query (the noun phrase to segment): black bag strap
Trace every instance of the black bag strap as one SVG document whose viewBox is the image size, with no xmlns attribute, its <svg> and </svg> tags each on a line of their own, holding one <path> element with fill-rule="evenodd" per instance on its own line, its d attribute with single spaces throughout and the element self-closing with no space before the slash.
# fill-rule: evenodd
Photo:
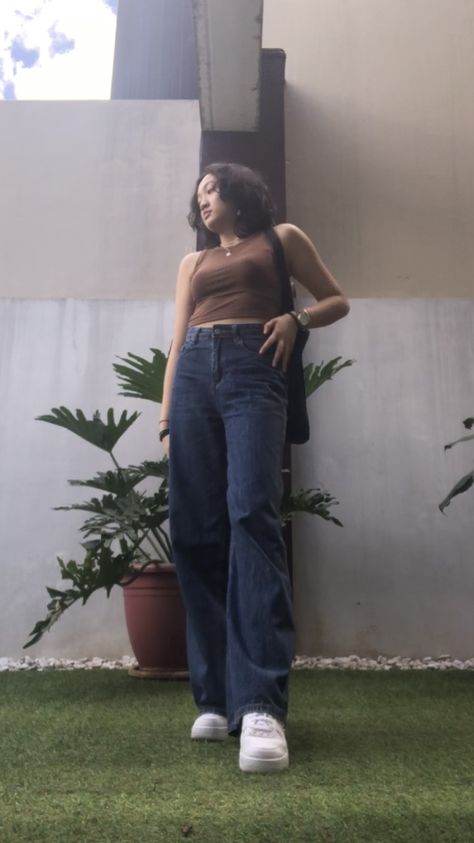
<svg viewBox="0 0 474 843">
<path fill-rule="evenodd" d="M 282 314 L 294 309 L 294 302 L 292 289 L 284 252 L 282 244 L 280 239 L 276 233 L 273 227 L 268 227 L 264 232 L 273 250 L 273 254 L 276 267 L 280 281 L 281 289 Z"/>
</svg>

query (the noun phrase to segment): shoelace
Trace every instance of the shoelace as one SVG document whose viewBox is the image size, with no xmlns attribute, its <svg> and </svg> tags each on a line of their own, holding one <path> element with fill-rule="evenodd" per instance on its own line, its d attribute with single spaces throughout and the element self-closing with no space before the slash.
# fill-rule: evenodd
<svg viewBox="0 0 474 843">
<path fill-rule="evenodd" d="M 255 714 L 249 724 L 249 727 L 254 735 L 266 736 L 275 730 L 276 725 L 273 718 L 267 714 L 264 713 L 260 714 Z"/>
</svg>

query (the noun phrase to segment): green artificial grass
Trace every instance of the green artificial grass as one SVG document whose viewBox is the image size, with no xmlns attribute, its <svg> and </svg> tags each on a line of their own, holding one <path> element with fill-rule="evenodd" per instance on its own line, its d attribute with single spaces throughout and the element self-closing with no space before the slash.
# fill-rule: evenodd
<svg viewBox="0 0 474 843">
<path fill-rule="evenodd" d="M 172 843 L 186 839 L 201 843 L 387 843 L 469 843 L 474 840 L 474 674 L 461 671 L 433 672 L 294 671 L 291 678 L 288 733 L 290 768 L 273 775 L 245 774 L 238 770 L 238 738 L 219 743 L 191 742 L 188 735 L 195 713 L 188 682 L 162 682 L 130 678 L 125 671 L 2 673 L 0 679 L 0 843 Z"/>
</svg>

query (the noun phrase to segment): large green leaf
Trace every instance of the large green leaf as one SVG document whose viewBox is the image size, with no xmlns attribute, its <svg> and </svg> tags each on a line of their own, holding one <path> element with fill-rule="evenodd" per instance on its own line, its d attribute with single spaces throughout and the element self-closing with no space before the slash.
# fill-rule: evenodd
<svg viewBox="0 0 474 843">
<path fill-rule="evenodd" d="M 319 489 L 312 489 L 300 490 L 296 492 L 285 492 L 282 499 L 281 508 L 281 515 L 282 525 L 291 520 L 295 513 L 302 512 L 319 516 L 325 520 L 330 521 L 341 527 L 343 526 L 342 522 L 338 519 L 330 514 L 330 507 L 340 504 L 329 492 Z"/>
<path fill-rule="evenodd" d="M 68 479 L 69 484 L 73 486 L 78 486 L 98 489 L 122 497 L 127 495 L 138 483 L 143 478 L 131 472 L 126 468 L 124 469 L 120 468 L 116 470 L 111 470 L 104 472 L 98 472 L 93 478 L 86 480 Z"/>
<path fill-rule="evenodd" d="M 166 455 L 158 461 L 146 460 L 141 463 L 137 466 L 132 465 L 128 467 L 127 471 L 136 472 L 136 476 L 142 479 L 149 477 L 156 477 L 167 481 L 169 470 L 169 465 L 168 456 Z"/>
<path fill-rule="evenodd" d="M 472 470 L 462 477 L 454 486 L 445 498 L 438 506 L 442 513 L 446 507 L 447 508 L 454 497 L 467 491 L 474 484 L 474 473 Z M 444 448 L 445 451 L 462 442 L 474 440 L 474 434 L 467 435 L 445 445 Z M 474 425 L 474 417 L 467 417 L 462 423 L 466 429 L 470 430 Z"/>
<path fill-rule="evenodd" d="M 87 551 L 84 560 L 80 563 L 70 559 L 66 564 L 61 557 L 57 557 L 62 578 L 72 582 L 72 587 L 63 591 L 58 589 L 46 588 L 51 600 L 47 606 L 47 615 L 45 619 L 37 622 L 30 634 L 30 640 L 22 647 L 25 649 L 38 642 L 45 632 L 49 630 L 69 607 L 80 599 L 84 605 L 91 595 L 99 589 L 104 588 L 108 598 L 112 589 L 126 574 L 133 574 L 133 563 L 136 557 L 136 547 L 130 545 L 124 540 L 120 540 L 120 553 L 114 553 L 107 542 L 100 542 L 96 548 Z"/>
<path fill-rule="evenodd" d="M 467 441 L 474 440 L 474 434 L 470 434 L 472 435 L 467 435 L 460 438 L 459 439 L 445 445 L 444 447 L 445 451 L 449 449 L 458 443 Z"/>
<path fill-rule="evenodd" d="M 304 366 L 305 392 L 307 398 L 326 381 L 332 379 L 335 374 L 342 369 L 353 364 L 355 360 L 349 359 L 339 364 L 339 361 L 343 358 L 339 356 L 325 364 L 323 360 L 320 365 L 314 364 L 308 364 Z"/>
<path fill-rule="evenodd" d="M 460 479 L 451 490 L 443 501 L 439 505 L 439 509 L 443 512 L 445 508 L 449 505 L 452 499 L 456 496 L 468 490 L 474 484 L 474 471 L 471 471 Z"/>
<path fill-rule="evenodd" d="M 94 488 L 120 496 L 124 496 L 139 483 L 143 480 L 149 477 L 156 477 L 166 480 L 168 475 L 168 458 L 164 457 L 159 461 L 144 461 L 139 466 L 132 465 L 125 468 L 120 468 L 103 472 L 99 472 L 92 478 L 88 480 L 69 479 L 69 485 Z"/>
<path fill-rule="evenodd" d="M 63 506 L 54 507 L 55 510 L 80 511 L 92 513 L 92 517 L 87 518 L 79 530 L 87 536 L 94 535 L 106 530 L 108 536 L 131 535 L 138 538 L 140 533 L 144 534 L 148 529 L 161 527 L 168 519 L 168 509 L 167 490 L 163 485 L 156 494 L 148 495 L 132 490 L 123 497 L 106 494 L 101 498 L 94 498 L 85 502 Z"/>
<path fill-rule="evenodd" d="M 76 417 L 65 405 L 58 408 L 52 408 L 51 415 L 43 415 L 35 418 L 64 428 L 74 433 L 84 440 L 110 453 L 117 442 L 125 432 L 136 420 L 139 416 L 140 412 L 134 412 L 128 418 L 127 411 L 123 411 L 118 422 L 115 422 L 113 407 L 107 410 L 107 423 L 103 423 L 99 410 L 95 411 L 91 420 L 86 418 L 82 410 L 76 408 Z"/>
<path fill-rule="evenodd" d="M 158 403 L 162 402 L 164 378 L 167 360 L 166 356 L 160 349 L 150 348 L 153 353 L 153 357 L 150 361 L 138 355 L 128 352 L 125 358 L 117 356 L 127 365 L 113 364 L 114 369 L 118 375 L 118 383 L 123 389 L 119 394 L 132 397 L 150 400 Z"/>
</svg>

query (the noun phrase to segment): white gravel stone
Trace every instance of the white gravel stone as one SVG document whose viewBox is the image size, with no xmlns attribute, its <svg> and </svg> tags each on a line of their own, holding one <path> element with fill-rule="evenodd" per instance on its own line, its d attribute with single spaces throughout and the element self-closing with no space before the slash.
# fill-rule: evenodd
<svg viewBox="0 0 474 843">
<path fill-rule="evenodd" d="M 350 656 L 330 658 L 322 657 L 307 657 L 303 655 L 298 655 L 293 662 L 293 669 L 329 669 L 388 670 L 398 669 L 403 670 L 444 670 L 448 669 L 469 670 L 474 670 L 474 657 L 466 660 L 452 659 L 450 655 L 430 656 L 421 658 L 399 657 L 386 657 L 381 655 L 374 658 L 361 657 L 351 654 Z"/>
<path fill-rule="evenodd" d="M 296 655 L 292 667 L 296 670 L 318 669 L 323 670 L 404 670 L 444 670 L 451 669 L 469 671 L 474 671 L 474 657 L 465 660 L 453 659 L 450 655 L 428 656 L 421 658 L 400 657 L 394 656 L 386 657 L 381 655 L 374 658 L 360 657 L 355 654 L 346 656 L 330 657 Z M 122 658 L 113 660 L 99 657 L 74 659 L 64 659 L 49 657 L 42 657 L 35 659 L 27 655 L 18 661 L 7 657 L 0 657 L 0 672 L 36 670 L 40 672 L 50 670 L 96 670 L 100 669 L 111 670 L 117 669 L 122 670 L 138 666 L 135 657 L 125 654 Z"/>
<path fill-rule="evenodd" d="M 137 666 L 136 658 L 128 655 L 116 660 L 107 660 L 99 657 L 95 657 L 91 659 L 83 658 L 75 660 L 73 659 L 47 658 L 43 657 L 36 659 L 29 657 L 25 657 L 19 660 L 11 659 L 7 657 L 0 657 L 0 672 L 34 670 L 42 671 L 49 670 L 68 670 L 81 669 L 85 670 L 110 669 L 127 669 L 133 666 Z"/>
</svg>

